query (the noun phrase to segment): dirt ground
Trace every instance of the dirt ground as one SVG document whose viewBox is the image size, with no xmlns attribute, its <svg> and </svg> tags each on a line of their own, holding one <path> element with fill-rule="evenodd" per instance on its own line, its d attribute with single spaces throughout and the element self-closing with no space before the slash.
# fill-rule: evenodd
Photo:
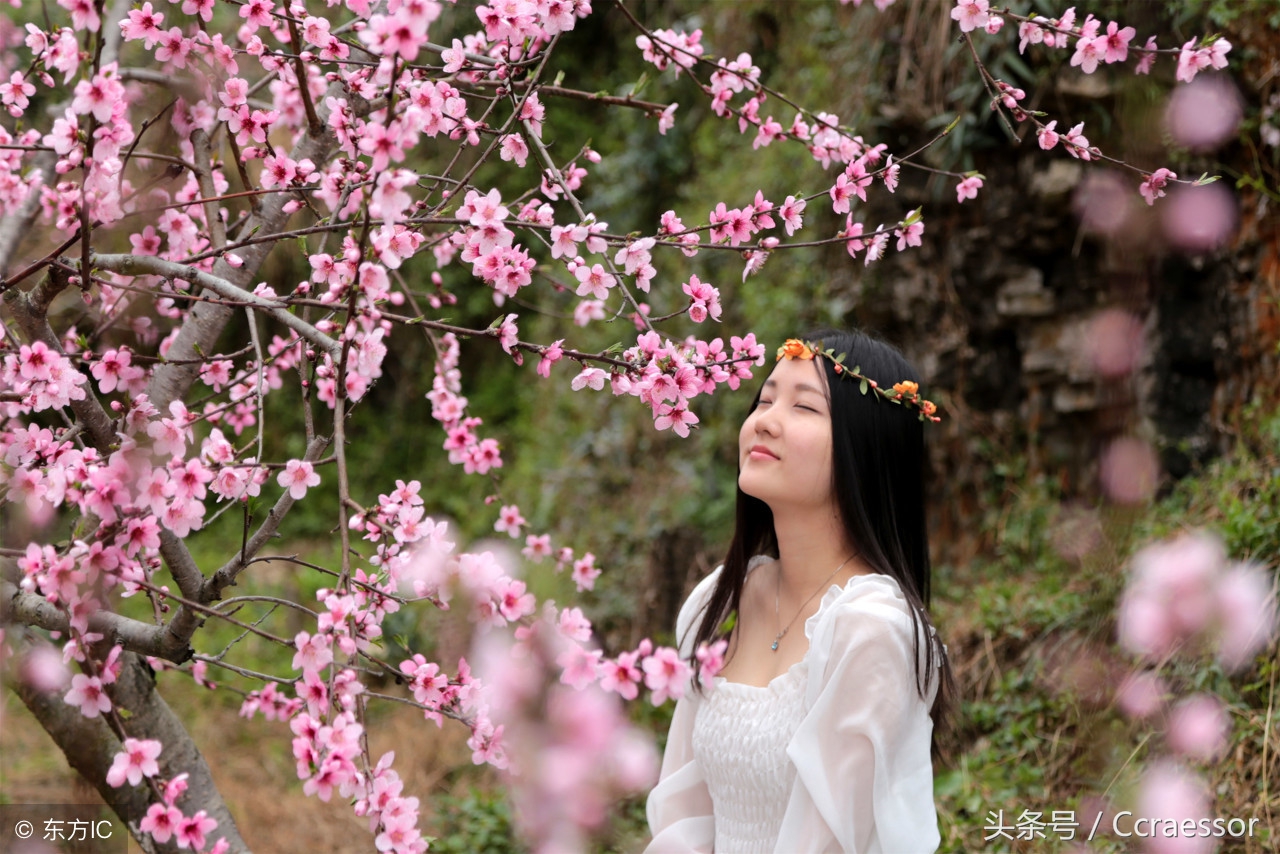
<svg viewBox="0 0 1280 854">
<path fill-rule="evenodd" d="M 336 793 L 329 804 L 303 794 L 290 748 L 292 735 L 286 723 L 242 719 L 237 716 L 238 702 L 234 695 L 218 696 L 170 674 L 164 688 L 165 698 L 185 720 L 204 755 L 246 842 L 259 854 L 343 854 L 375 850 L 365 819 L 357 817 Z M 471 766 L 466 729 L 456 723 L 439 730 L 410 707 L 384 702 L 369 710 L 375 724 L 369 727 L 370 749 L 375 760 L 388 750 L 395 750 L 395 767 L 405 782 L 405 793 L 418 797 L 424 806 L 423 831 L 429 832 L 427 809 L 433 796 L 449 789 L 449 774 Z M 4 718 L 0 719 L 0 803 L 102 803 L 99 795 L 70 768 L 49 737 L 11 691 L 0 692 Z M 130 840 L 130 854 L 141 850 Z"/>
</svg>

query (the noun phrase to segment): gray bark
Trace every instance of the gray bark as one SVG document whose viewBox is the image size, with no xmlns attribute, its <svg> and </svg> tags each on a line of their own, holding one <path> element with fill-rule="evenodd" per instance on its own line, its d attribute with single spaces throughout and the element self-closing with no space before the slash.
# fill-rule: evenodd
<svg viewBox="0 0 1280 854">
<path fill-rule="evenodd" d="M 42 171 L 42 183 L 32 188 L 29 194 L 17 211 L 0 219 L 0 279 L 8 277 L 15 267 L 17 252 L 24 238 L 30 233 L 31 227 L 40 208 L 40 188 L 53 172 L 56 164 L 56 155 L 52 152 L 43 152 L 36 157 L 33 168 Z"/>
<path fill-rule="evenodd" d="M 214 352 L 216 343 L 235 310 L 229 306 L 199 303 L 192 308 L 169 352 L 169 358 L 180 361 L 196 359 Z M 198 376 L 199 364 L 170 364 L 160 365 L 153 374 L 148 390 L 151 401 L 163 411 L 171 401 L 181 398 Z M 244 291 L 251 291 L 259 270 L 274 246 L 270 241 L 237 248 L 235 252 L 243 261 L 242 267 L 233 268 L 220 258 L 216 263 L 211 275 Z M 245 236 L 256 232 L 264 235 L 282 231 L 289 217 L 283 209 L 290 196 L 281 192 L 263 196 L 259 211 L 248 218 L 238 234 Z M 338 140 L 326 123 L 321 127 L 321 133 L 304 135 L 290 153 L 293 160 L 310 159 L 318 168 L 328 162 L 336 150 Z M 321 123 L 326 122 L 331 111 L 323 105 L 327 97 L 344 98 L 353 103 L 358 99 L 347 94 L 341 82 L 334 82 L 326 91 L 317 108 Z"/>
<path fill-rule="evenodd" d="M 140 656 L 127 652 L 122 658 L 121 674 L 107 690 L 115 707 L 129 710 L 129 734 L 159 740 L 164 747 L 158 760 L 161 778 L 170 779 L 184 772 L 188 774 L 188 788 L 176 805 L 189 816 L 202 809 L 219 824 L 207 838 L 208 846 L 225 837 L 233 854 L 250 852 L 213 780 L 206 762 L 185 727 L 155 690 L 153 673 Z M 76 708 L 66 704 L 59 692 L 44 695 L 17 681 L 14 690 L 65 755 L 70 765 L 98 790 L 103 799 L 126 825 L 147 854 L 170 854 L 179 850 L 174 840 L 162 845 L 139 831 L 139 826 L 153 800 L 152 793 L 144 787 L 110 786 L 104 778 L 122 744 L 103 717 L 88 719 Z"/>
</svg>

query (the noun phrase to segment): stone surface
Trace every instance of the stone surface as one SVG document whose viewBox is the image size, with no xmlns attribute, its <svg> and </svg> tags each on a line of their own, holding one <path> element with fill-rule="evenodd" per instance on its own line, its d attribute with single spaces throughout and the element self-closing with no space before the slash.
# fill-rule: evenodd
<svg viewBox="0 0 1280 854">
<path fill-rule="evenodd" d="M 1042 164 L 1032 172 L 1028 189 L 1035 196 L 1043 198 L 1055 198 L 1064 196 L 1074 190 L 1081 181 L 1083 174 L 1083 167 L 1078 161 L 1068 160 L 1051 160 L 1046 169 Z"/>
<path fill-rule="evenodd" d="M 1055 309 L 1055 301 L 1052 293 L 1045 288 L 1043 272 L 1031 266 L 1020 269 L 998 289 L 996 299 L 996 308 L 998 313 L 1007 317 L 1034 317 L 1052 314 Z"/>
</svg>

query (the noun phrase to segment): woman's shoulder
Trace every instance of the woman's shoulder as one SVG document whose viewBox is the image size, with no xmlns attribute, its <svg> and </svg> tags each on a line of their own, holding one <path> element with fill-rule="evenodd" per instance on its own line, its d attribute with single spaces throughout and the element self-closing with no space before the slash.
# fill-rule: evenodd
<svg viewBox="0 0 1280 854">
<path fill-rule="evenodd" d="M 682 656 L 688 656 L 688 651 L 685 647 L 691 644 L 697 632 L 694 622 L 704 610 L 711 597 L 723 569 L 722 564 L 702 578 L 695 586 L 680 608 L 676 624 L 676 639 Z"/>
<path fill-rule="evenodd" d="M 904 686 L 910 685 L 908 664 L 912 659 L 913 637 L 918 636 L 911 607 L 896 580 L 884 573 L 852 577 L 843 587 L 833 585 L 824 596 L 819 609 L 805 624 L 805 632 L 811 642 L 807 657 L 810 673 L 806 694 L 808 703 L 812 704 L 826 687 L 830 678 L 843 667 L 857 668 L 872 662 L 901 661 Z"/>
<path fill-rule="evenodd" d="M 826 592 L 817 611 L 806 621 L 805 632 L 812 643 L 824 641 L 823 634 L 829 638 L 838 628 L 848 629 L 853 622 L 866 629 L 889 632 L 910 638 L 913 633 L 914 622 L 912 609 L 897 580 L 888 575 L 879 573 L 852 576 L 843 586 L 834 584 Z"/>
<path fill-rule="evenodd" d="M 682 605 L 677 618 L 676 631 L 677 641 L 681 643 L 681 654 L 688 654 L 683 647 L 686 641 L 691 643 L 697 632 L 696 620 L 700 619 L 720 579 L 723 569 L 723 564 L 718 566 L 699 581 Z M 758 567 L 773 559 L 766 556 L 760 555 L 750 559 L 747 570 L 749 574 Z"/>
</svg>

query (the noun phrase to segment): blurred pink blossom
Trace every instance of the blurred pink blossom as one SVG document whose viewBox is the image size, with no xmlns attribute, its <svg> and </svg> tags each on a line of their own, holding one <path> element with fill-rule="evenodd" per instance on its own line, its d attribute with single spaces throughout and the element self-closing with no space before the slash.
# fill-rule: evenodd
<svg viewBox="0 0 1280 854">
<path fill-rule="evenodd" d="M 1238 90 L 1227 75 L 1215 74 L 1198 76 L 1191 82 L 1176 88 L 1171 95 L 1165 113 L 1166 126 L 1176 143 L 1195 152 L 1213 151 L 1229 141 L 1236 133 L 1243 116 L 1243 104 Z"/>
<path fill-rule="evenodd" d="M 586 835 L 606 821 L 611 805 L 621 796 L 646 789 L 656 781 L 659 759 L 650 739 L 629 723 L 620 699 L 590 681 L 571 687 L 559 672 L 569 659 L 585 657 L 598 661 L 600 650 L 587 650 L 561 633 L 552 607 L 534 624 L 522 629 L 514 645 L 502 631 L 478 635 L 475 659 L 485 687 L 483 702 L 487 704 L 494 723 L 504 730 L 504 746 L 510 758 L 509 780 L 518 824 L 537 852 L 584 850 Z"/>
<path fill-rule="evenodd" d="M 1170 715 L 1167 734 L 1170 746 L 1177 752 L 1190 757 L 1206 761 L 1217 759 L 1226 747 L 1230 726 L 1229 718 L 1221 700 L 1215 696 L 1201 693 L 1182 700 L 1175 706 Z"/>
<path fill-rule="evenodd" d="M 1098 314 L 1092 322 L 1089 335 L 1090 357 L 1096 370 L 1102 377 L 1113 378 L 1122 377 L 1132 372 L 1137 365 L 1142 353 L 1144 336 L 1141 321 L 1131 313 L 1118 309 L 1107 309 Z"/>
<path fill-rule="evenodd" d="M 33 648 L 25 655 L 20 666 L 20 678 L 37 691 L 41 693 L 50 693 L 63 690 L 70 684 L 71 674 L 62 660 L 62 654 L 51 646 L 41 645 Z"/>
<path fill-rule="evenodd" d="M 1220 540 L 1211 534 L 1199 532 L 1182 536 L 1171 541 L 1149 545 L 1136 554 L 1131 562 L 1130 579 L 1121 601 L 1118 625 L 1121 644 L 1133 652 L 1153 659 L 1162 657 L 1169 652 L 1174 644 L 1206 628 L 1214 613 L 1216 585 L 1226 563 L 1225 549 Z"/>
<path fill-rule="evenodd" d="M 1099 170 L 1088 173 L 1076 193 L 1073 204 L 1082 226 L 1087 232 L 1109 236 L 1116 236 L 1130 220 L 1137 207 L 1130 185 L 1116 172 L 1108 170 Z"/>
<path fill-rule="evenodd" d="M 1152 671 L 1138 671 L 1129 675 L 1117 690 L 1117 702 L 1122 711 L 1131 718 L 1145 719 L 1159 711 L 1163 704 L 1163 698 L 1167 691 L 1167 684 Z"/>
<path fill-rule="evenodd" d="M 1111 442 L 1102 455 L 1099 474 L 1102 487 L 1108 497 L 1120 504 L 1136 504 L 1148 500 L 1154 494 L 1158 478 L 1159 466 L 1155 453 L 1147 442 L 1133 437 L 1121 437 Z"/>
<path fill-rule="evenodd" d="M 1276 629 L 1276 594 L 1273 583 L 1261 567 L 1239 563 L 1230 569 L 1221 580 L 1216 590 L 1217 606 L 1220 623 L 1218 659 L 1229 670 L 1236 670 L 1248 663 L 1258 651 L 1270 642 Z"/>
<path fill-rule="evenodd" d="M 1219 538 L 1207 533 L 1202 532 L 1180 537 L 1173 541 L 1144 549 L 1134 560 L 1134 573 L 1161 585 L 1176 630 L 1188 635 L 1205 628 L 1213 613 L 1215 586 L 1226 564 L 1225 547 Z"/>
<path fill-rule="evenodd" d="M 1222 248 L 1235 229 L 1238 217 L 1236 201 L 1230 191 L 1217 182 L 1201 186 L 1181 186 L 1171 189 L 1168 200 L 1161 209 L 1163 227 L 1166 238 L 1174 248 L 1193 254 L 1200 254 Z"/>
<path fill-rule="evenodd" d="M 1168 614 L 1163 604 L 1151 597 L 1127 591 L 1120 605 L 1118 620 L 1118 631 L 1120 644 L 1134 653 L 1153 660 L 1164 657 L 1171 649 L 1175 639 Z"/>
<path fill-rule="evenodd" d="M 1154 854 L 1200 854 L 1214 850 L 1215 842 L 1211 836 L 1193 836 L 1175 835 L 1184 820 L 1190 819 L 1195 822 L 1210 818 L 1210 804 L 1207 789 L 1203 780 L 1179 764 L 1166 760 L 1150 766 L 1142 778 L 1135 815 L 1150 820 L 1149 831 L 1152 835 L 1145 839 L 1145 850 Z"/>
</svg>

